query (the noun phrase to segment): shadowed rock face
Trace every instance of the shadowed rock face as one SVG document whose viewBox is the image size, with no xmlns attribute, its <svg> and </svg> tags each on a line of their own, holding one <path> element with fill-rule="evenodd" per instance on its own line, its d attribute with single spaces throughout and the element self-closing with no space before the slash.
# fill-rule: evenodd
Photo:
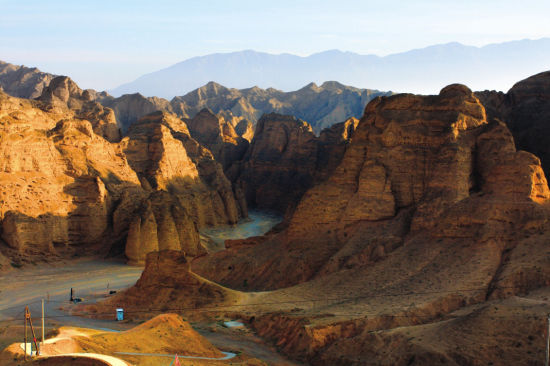
<svg viewBox="0 0 550 366">
<path fill-rule="evenodd" d="M 14 65 L 0 61 L 0 87 L 8 94 L 17 97 L 31 99 L 39 97 L 42 93 L 43 89 L 48 86 L 50 82 L 56 75 L 41 72 L 36 68 L 30 68 L 23 66 Z"/>
<path fill-rule="evenodd" d="M 491 91 L 477 92 L 476 94 L 486 108 L 489 115 L 506 122 L 514 137 L 517 148 L 531 152 L 541 159 L 542 166 L 547 175 L 550 171 L 550 152 L 548 148 L 550 132 L 550 70 L 530 77 L 517 83 L 506 93 Z"/>
<path fill-rule="evenodd" d="M 238 180 L 238 184 L 246 187 L 247 202 L 253 206 L 285 212 L 288 207 L 296 202 L 307 188 L 312 184 L 315 172 L 317 151 L 317 141 L 310 125 L 291 116 L 285 116 L 274 114 L 269 114 L 261 118 L 256 128 L 255 136 L 243 160 Z"/>
<path fill-rule="evenodd" d="M 170 104 L 166 99 L 154 97 L 145 97 L 138 93 L 133 94 L 129 94 L 116 98 L 106 94 L 97 98 L 98 102 L 105 106 L 110 108 L 114 111 L 116 118 L 123 133 L 126 133 L 131 125 L 142 117 L 151 113 L 158 111 L 173 112 L 173 110 Z M 182 117 L 187 117 L 187 115 L 182 115 Z"/>
<path fill-rule="evenodd" d="M 354 117 L 323 130 L 319 138 L 315 136 L 309 124 L 293 117 L 274 114 L 269 114 L 261 118 L 256 128 L 255 135 L 242 161 L 236 162 L 227 172 L 228 176 L 240 187 L 244 187 L 248 203 L 253 206 L 265 209 L 275 210 L 284 213 L 290 214 L 297 204 L 306 190 L 316 182 L 326 179 L 334 170 L 338 166 L 351 139 L 358 122 Z"/>
<path fill-rule="evenodd" d="M 204 109 L 197 114 L 191 119 L 186 119 L 186 123 L 192 136 L 199 142 L 210 150 L 217 161 L 220 162 L 225 170 L 234 162 L 242 159 L 249 145 L 249 141 L 237 134 L 232 124 L 233 120 L 226 120 L 222 115 L 218 116 L 214 115 L 211 111 Z M 250 131 L 245 129 L 242 133 L 250 135 Z"/>
</svg>

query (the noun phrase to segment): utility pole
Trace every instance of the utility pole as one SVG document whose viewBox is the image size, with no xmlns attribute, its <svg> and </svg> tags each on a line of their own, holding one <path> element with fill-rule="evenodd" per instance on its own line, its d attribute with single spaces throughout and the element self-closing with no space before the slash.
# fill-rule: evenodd
<svg viewBox="0 0 550 366">
<path fill-rule="evenodd" d="M 549 362 L 550 344 L 550 314 L 548 314 L 547 323 L 547 335 L 546 340 L 547 338 L 546 347 L 546 351 L 545 366 L 549 366 Z"/>
<path fill-rule="evenodd" d="M 44 344 L 45 336 L 44 337 L 45 332 L 44 311 L 44 300 L 43 298 L 41 303 L 42 305 L 42 336 L 41 349 L 41 351 Z"/>
<path fill-rule="evenodd" d="M 25 310 L 25 314 L 24 318 L 25 318 L 24 330 L 25 334 L 24 338 L 24 349 L 25 353 L 24 357 L 26 361 L 27 357 L 27 321 L 30 326 L 32 334 L 32 339 L 30 352 L 32 357 L 32 343 L 34 343 L 36 351 L 35 355 L 39 355 L 40 354 L 33 325 L 29 308 L 26 305 Z"/>
<path fill-rule="evenodd" d="M 24 359 L 27 360 L 27 324 L 28 310 L 28 306 L 25 307 L 24 324 Z"/>
</svg>

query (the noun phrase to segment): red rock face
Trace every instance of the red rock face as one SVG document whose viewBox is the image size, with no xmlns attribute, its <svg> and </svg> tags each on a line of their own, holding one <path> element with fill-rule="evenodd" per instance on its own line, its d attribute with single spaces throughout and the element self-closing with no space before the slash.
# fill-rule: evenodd
<svg viewBox="0 0 550 366">
<path fill-rule="evenodd" d="M 484 240 L 513 236 L 514 231 L 531 220 L 537 221 L 538 204 L 546 202 L 550 196 L 546 179 L 537 158 L 526 152 L 516 152 L 511 134 L 502 123 L 487 120 L 484 108 L 468 88 L 458 85 L 445 87 L 438 96 L 401 95 L 376 99 L 368 105 L 341 163 L 327 180 L 308 190 L 298 205 L 284 232 L 257 246 L 231 249 L 193 264 L 201 274 L 233 286 L 240 286 L 243 276 L 249 276 L 248 284 L 259 289 L 285 287 L 346 268 L 360 267 L 382 259 L 409 240 L 421 243 L 433 236 L 453 240 L 464 237 L 477 242 L 482 231 Z M 235 263 L 230 272 L 227 263 Z"/>
<path fill-rule="evenodd" d="M 550 171 L 550 153 L 548 147 L 550 132 L 550 91 L 550 72 L 548 71 L 530 77 L 517 83 L 505 94 L 500 92 L 488 91 L 475 93 L 487 109 L 489 115 L 500 119 L 506 123 L 514 136 L 517 148 L 533 153 L 541 159 L 543 168 L 547 176 Z"/>
<path fill-rule="evenodd" d="M 285 352 L 309 364 L 319 365 L 410 364 L 471 364 L 484 363 L 529 365 L 544 354 L 537 349 L 544 343 L 533 336 L 521 345 L 506 340 L 525 338 L 525 333 L 540 334 L 544 320 L 535 316 L 542 308 L 550 283 L 550 251 L 548 247 L 550 191 L 538 157 L 523 151 L 516 151 L 511 133 L 502 122 L 487 119 L 480 101 L 465 86 L 451 85 L 436 96 L 399 95 L 375 100 L 368 105 L 341 163 L 329 178 L 306 191 L 284 231 L 241 245 L 229 245 L 227 250 L 192 262 L 192 268 L 206 277 L 238 289 L 246 278 L 247 290 L 270 290 L 263 299 L 277 304 L 277 311 L 257 315 L 251 320 L 259 335 L 272 340 Z"/>
</svg>

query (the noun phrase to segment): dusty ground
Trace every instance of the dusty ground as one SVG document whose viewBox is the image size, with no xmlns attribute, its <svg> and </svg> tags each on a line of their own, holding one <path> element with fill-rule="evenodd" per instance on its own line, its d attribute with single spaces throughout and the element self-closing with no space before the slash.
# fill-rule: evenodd
<svg viewBox="0 0 550 366">
<path fill-rule="evenodd" d="M 29 305 L 36 330 L 40 335 L 40 298 L 50 296 L 50 302 L 45 301 L 46 317 L 46 337 L 56 335 L 55 330 L 62 326 L 78 326 L 87 328 L 125 330 L 137 325 L 130 322 L 117 322 L 112 319 L 105 320 L 85 318 L 69 315 L 75 306 L 68 301 L 70 286 L 75 289 L 76 296 L 83 298 L 85 303 L 92 303 L 109 297 L 108 292 L 112 290 L 120 290 L 132 285 L 140 276 L 142 268 L 128 266 L 123 263 L 85 260 L 67 261 L 61 268 L 45 264 L 31 267 L 27 266 L 20 269 L 15 269 L 0 277 L 0 350 L 15 342 L 21 342 L 23 335 L 23 310 L 25 305 Z M 225 351 L 235 351 L 243 353 L 232 360 L 233 364 L 251 362 L 251 357 L 265 361 L 272 365 L 297 365 L 278 353 L 275 348 L 264 344 L 261 339 L 253 334 L 244 333 L 217 326 L 216 320 L 198 324 L 200 334 L 207 338 L 218 348 Z M 166 361 L 165 357 L 160 358 L 136 356 L 132 360 L 137 360 L 142 364 L 159 365 Z M 225 361 L 212 361 L 205 363 L 199 360 L 194 360 L 195 365 L 217 363 L 221 364 Z"/>
<path fill-rule="evenodd" d="M 173 359 L 173 355 L 178 354 L 182 365 L 222 365 L 227 364 L 266 365 L 261 361 L 250 357 L 245 354 L 240 353 L 226 360 L 214 360 L 226 356 L 205 338 L 194 331 L 190 325 L 175 314 L 166 314 L 154 318 L 129 330 L 121 332 L 107 332 L 81 328 L 63 327 L 59 329 L 59 334 L 53 339 L 48 340 L 43 349 L 44 355 L 61 355 L 69 353 L 91 353 L 112 356 L 125 361 L 133 365 L 168 365 Z M 0 354 L 0 365 L 12 365 L 25 364 L 22 360 L 22 351 L 18 343 L 9 347 Z M 95 365 L 100 363 L 87 360 L 75 359 L 73 365 Z M 54 365 L 57 358 L 53 358 L 45 363 Z M 69 362 L 72 358 L 64 357 L 59 362 Z M 140 353 L 137 355 L 128 355 L 123 353 Z M 207 360 L 193 357 L 213 358 Z"/>
</svg>

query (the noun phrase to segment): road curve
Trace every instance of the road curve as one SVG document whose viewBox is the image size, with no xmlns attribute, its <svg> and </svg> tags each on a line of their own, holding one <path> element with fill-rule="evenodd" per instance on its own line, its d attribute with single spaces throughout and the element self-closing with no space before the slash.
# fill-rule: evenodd
<svg viewBox="0 0 550 366">
<path fill-rule="evenodd" d="M 105 363 L 110 366 L 128 366 L 128 363 L 118 358 L 111 356 L 101 354 L 91 353 L 63 353 L 65 354 L 49 355 L 39 355 L 38 358 L 43 358 L 66 357 L 80 357 L 91 358 L 103 361 Z M 32 356 L 31 352 L 31 343 L 27 343 L 27 355 Z M 25 350 L 25 343 L 20 344 L 21 349 Z M 50 339 L 51 342 L 54 339 Z"/>
<path fill-rule="evenodd" d="M 70 353 L 66 354 L 56 355 L 49 356 L 49 355 L 42 357 L 44 358 L 67 357 L 76 357 L 91 358 L 103 361 L 108 365 L 113 366 L 129 366 L 128 363 L 118 358 L 111 356 L 101 354 L 89 353 Z"/>
<path fill-rule="evenodd" d="M 210 360 L 220 361 L 224 360 L 228 360 L 234 358 L 237 354 L 230 352 L 226 352 L 220 351 L 226 356 L 218 358 L 214 358 L 201 356 L 188 356 L 178 355 L 178 358 L 187 359 Z M 124 355 L 141 356 L 164 357 L 169 357 L 173 358 L 176 356 L 173 354 L 158 354 L 146 353 L 124 352 L 113 352 L 116 354 Z"/>
</svg>

